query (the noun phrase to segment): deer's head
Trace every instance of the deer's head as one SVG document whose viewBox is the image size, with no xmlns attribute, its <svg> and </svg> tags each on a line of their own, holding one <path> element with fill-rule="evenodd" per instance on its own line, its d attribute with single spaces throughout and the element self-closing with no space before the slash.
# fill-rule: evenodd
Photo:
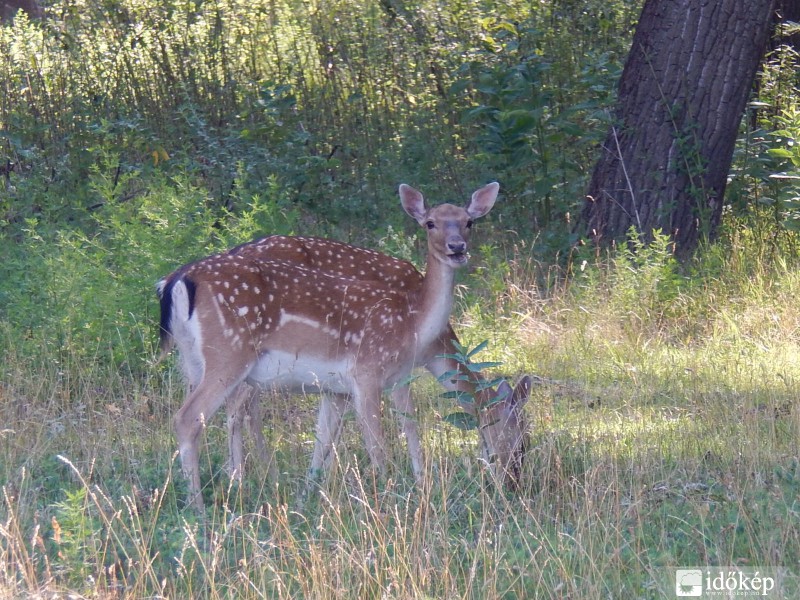
<svg viewBox="0 0 800 600">
<path fill-rule="evenodd" d="M 467 243 L 473 220 L 486 215 L 491 209 L 497 198 L 499 187 L 498 182 L 493 182 L 474 192 L 468 205 L 464 208 L 447 203 L 431 208 L 426 207 L 422 193 L 403 183 L 399 189 L 402 206 L 406 212 L 428 231 L 428 257 L 455 268 L 465 265 L 467 261 Z"/>
<path fill-rule="evenodd" d="M 531 378 L 525 375 L 513 389 L 505 380 L 500 384 L 492 399 L 478 409 L 478 427 L 484 460 L 488 463 L 495 477 L 508 488 L 515 489 L 519 487 L 524 456 L 528 442 L 528 431 L 523 408 L 529 397 L 531 386 Z"/>
</svg>

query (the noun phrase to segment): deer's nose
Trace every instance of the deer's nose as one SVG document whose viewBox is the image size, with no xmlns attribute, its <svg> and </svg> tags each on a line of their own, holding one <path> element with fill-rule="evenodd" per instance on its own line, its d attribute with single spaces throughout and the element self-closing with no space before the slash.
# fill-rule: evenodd
<svg viewBox="0 0 800 600">
<path fill-rule="evenodd" d="M 447 246 L 449 251 L 454 254 L 463 254 L 466 250 L 466 243 L 462 240 L 451 240 L 453 241 L 448 241 Z"/>
</svg>

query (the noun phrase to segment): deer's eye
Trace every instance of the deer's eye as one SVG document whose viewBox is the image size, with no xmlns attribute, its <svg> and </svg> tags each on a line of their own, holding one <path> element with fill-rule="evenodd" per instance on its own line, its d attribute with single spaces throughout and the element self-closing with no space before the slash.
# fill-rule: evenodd
<svg viewBox="0 0 800 600">
<path fill-rule="evenodd" d="M 472 220 L 468 220 L 466 226 L 469 230 L 473 225 L 473 221 Z"/>
<path fill-rule="evenodd" d="M 430 220 L 426 222 L 426 227 L 429 229 L 434 229 L 435 227 L 435 223 L 431 220 Z"/>
</svg>

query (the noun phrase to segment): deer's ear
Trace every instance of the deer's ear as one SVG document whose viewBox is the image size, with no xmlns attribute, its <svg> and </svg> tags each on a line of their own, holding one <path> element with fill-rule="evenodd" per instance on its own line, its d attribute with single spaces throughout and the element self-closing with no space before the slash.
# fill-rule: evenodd
<svg viewBox="0 0 800 600">
<path fill-rule="evenodd" d="M 399 188 L 399 193 L 402 205 L 405 211 L 421 225 L 424 225 L 426 218 L 427 210 L 424 203 L 424 199 L 421 193 L 412 187 L 402 183 Z"/>
<path fill-rule="evenodd" d="M 508 402 L 511 400 L 513 393 L 511 386 L 504 379 L 498 386 L 496 394 L 496 398 L 504 402 Z"/>
<path fill-rule="evenodd" d="M 532 382 L 530 377 L 526 375 L 517 383 L 513 391 L 512 402 L 515 408 L 518 408 L 524 405 L 528 400 L 530 395 Z"/>
<path fill-rule="evenodd" d="M 496 201 L 499 190 L 499 183 L 492 182 L 473 193 L 470 203 L 466 209 L 471 218 L 478 218 L 484 216 L 490 211 Z"/>
</svg>

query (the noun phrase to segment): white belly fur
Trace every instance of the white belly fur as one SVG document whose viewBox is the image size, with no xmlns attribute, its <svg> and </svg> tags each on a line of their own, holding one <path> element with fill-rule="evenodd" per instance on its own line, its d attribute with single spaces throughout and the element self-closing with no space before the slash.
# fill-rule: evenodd
<svg viewBox="0 0 800 600">
<path fill-rule="evenodd" d="M 322 391 L 337 393 L 350 393 L 352 389 L 352 382 L 348 360 L 328 361 L 275 351 L 271 351 L 261 357 L 251 370 L 246 379 L 252 383 L 264 386 L 315 393 Z"/>
</svg>

